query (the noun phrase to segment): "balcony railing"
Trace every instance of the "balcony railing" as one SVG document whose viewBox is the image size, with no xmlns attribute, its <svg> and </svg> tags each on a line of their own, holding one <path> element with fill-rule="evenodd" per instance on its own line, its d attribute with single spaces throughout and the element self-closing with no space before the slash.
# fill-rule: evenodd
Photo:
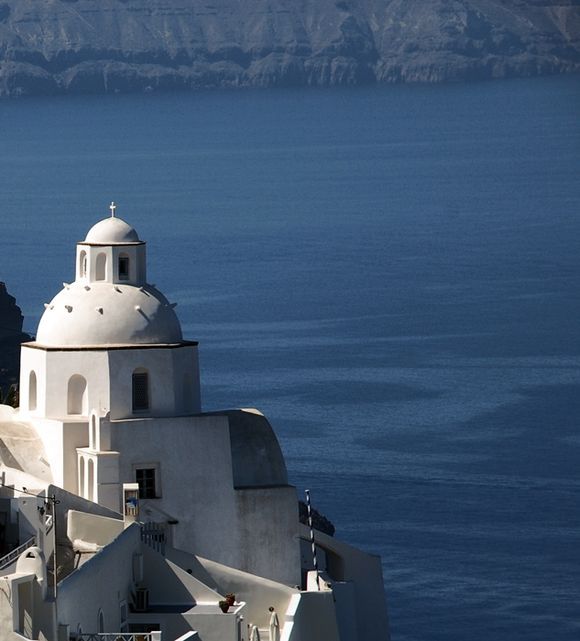
<svg viewBox="0 0 580 641">
<path fill-rule="evenodd" d="M 10 565 L 26 550 L 36 544 L 36 539 L 33 535 L 28 541 L 16 548 L 0 559 L 0 570 L 4 569 Z"/>
<path fill-rule="evenodd" d="M 167 539 L 167 530 L 165 524 L 152 522 L 148 522 L 141 524 L 141 541 L 153 548 L 156 551 L 164 555 L 165 551 L 165 546 Z"/>
<path fill-rule="evenodd" d="M 157 632 L 141 633 L 137 632 L 133 633 L 82 633 L 73 637 L 71 637 L 77 641 L 161 641 L 161 632 Z"/>
</svg>

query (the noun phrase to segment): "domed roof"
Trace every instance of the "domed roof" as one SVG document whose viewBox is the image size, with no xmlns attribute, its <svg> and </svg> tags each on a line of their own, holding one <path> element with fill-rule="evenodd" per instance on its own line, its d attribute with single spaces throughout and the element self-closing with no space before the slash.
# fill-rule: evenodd
<svg viewBox="0 0 580 641">
<path fill-rule="evenodd" d="M 36 341 L 43 346 L 68 347 L 155 344 L 173 344 L 182 341 L 182 333 L 178 318 L 169 302 L 158 290 L 148 285 L 143 287 L 106 283 L 96 283 L 86 284 L 78 281 L 65 287 L 47 306 L 39 324 Z"/>
<path fill-rule="evenodd" d="M 89 231 L 84 242 L 91 244 L 103 244 L 108 245 L 137 243 L 141 242 L 135 229 L 123 220 L 116 217 L 108 217 L 95 224 Z"/>
</svg>

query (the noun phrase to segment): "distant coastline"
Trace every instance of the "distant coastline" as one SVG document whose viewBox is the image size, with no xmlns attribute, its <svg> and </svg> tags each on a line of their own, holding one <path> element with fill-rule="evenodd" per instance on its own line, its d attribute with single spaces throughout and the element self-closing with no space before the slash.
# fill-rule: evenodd
<svg viewBox="0 0 580 641">
<path fill-rule="evenodd" d="M 47 94 L 121 93 L 218 88 L 297 86 L 342 86 L 381 83 L 432 83 L 546 75 L 580 72 L 580 18 L 574 4 L 547 0 L 542 4 L 469 0 L 449 6 L 430 0 L 417 3 L 394 3 L 387 0 L 338 0 L 324 3 L 308 0 L 299 6 L 275 0 L 267 5 L 243 4 L 228 0 L 219 3 L 178 0 L 106 0 L 96 6 L 91 0 L 60 0 L 44 4 L 31 0 L 6 0 L 0 3 L 0 97 Z"/>
<path fill-rule="evenodd" d="M 23 317 L 20 309 L 16 303 L 15 298 L 8 293 L 5 283 L 0 280 L 0 398 L 5 399 L 11 385 L 17 385 L 19 373 L 19 355 L 21 343 L 31 339 L 29 335 L 22 332 Z"/>
</svg>

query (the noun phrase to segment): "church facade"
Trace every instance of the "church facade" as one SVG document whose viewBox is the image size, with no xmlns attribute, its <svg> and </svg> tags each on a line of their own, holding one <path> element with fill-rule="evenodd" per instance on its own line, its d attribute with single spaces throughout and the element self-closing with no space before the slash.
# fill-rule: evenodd
<svg viewBox="0 0 580 641">
<path fill-rule="evenodd" d="M 82 639 L 82 634 L 153 630 L 175 640 L 181 634 L 207 641 L 249 641 L 251 634 L 264 636 L 274 613 L 280 638 L 290 641 L 369 641 L 389 638 L 380 561 L 320 532 L 316 537 L 318 568 L 314 569 L 308 530 L 299 523 L 296 489 L 289 484 L 284 458 L 272 427 L 257 409 L 202 413 L 197 342 L 184 339 L 174 305 L 147 278 L 146 245 L 130 225 L 112 215 L 94 225 L 76 249 L 75 276 L 45 307 L 35 340 L 21 345 L 20 409 L 0 408 L 0 433 L 8 451 L 2 454 L 3 495 L 9 515 L 22 512 L 18 534 L 7 545 L 21 544 L 25 534 L 33 543 L 0 572 L 0 579 L 14 582 L 19 562 L 34 584 L 7 626 L 22 638 L 24 618 L 32 618 L 27 638 Z M 122 583 L 116 601 L 89 578 L 91 567 L 113 584 Z M 215 609 L 228 586 L 237 590 L 237 609 L 226 615 Z M 52 513 L 53 543 L 49 544 L 46 516 L 30 513 L 31 494 Z M 132 560 L 124 577 L 122 560 L 106 563 L 123 549 Z M 79 604 L 82 594 L 93 605 L 90 617 Z M 146 608 L 135 600 L 139 589 L 147 591 Z M 0 633 L 4 605 L 0 596 Z M 52 570 L 52 590 L 46 587 Z M 173 617 L 180 606 L 179 624 Z"/>
</svg>

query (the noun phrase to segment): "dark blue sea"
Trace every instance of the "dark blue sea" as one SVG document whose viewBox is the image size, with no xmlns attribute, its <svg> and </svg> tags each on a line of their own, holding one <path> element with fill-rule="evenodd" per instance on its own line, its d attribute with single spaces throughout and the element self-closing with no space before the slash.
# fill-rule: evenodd
<svg viewBox="0 0 580 641">
<path fill-rule="evenodd" d="M 150 279 L 176 302 L 187 338 L 200 340 L 204 408 L 257 406 L 267 414 L 278 432 L 292 481 L 301 491 L 310 487 L 315 505 L 336 523 L 338 537 L 381 555 L 394 641 L 576 641 L 580 636 L 580 77 L 437 86 L 405 86 L 343 90 L 284 90 L 162 95 L 32 99 L 0 103 L 0 275 L 23 308 L 26 328 L 34 333 L 43 305 L 74 275 L 74 245 L 116 200 L 118 215 L 135 225 L 148 244 Z"/>
</svg>

